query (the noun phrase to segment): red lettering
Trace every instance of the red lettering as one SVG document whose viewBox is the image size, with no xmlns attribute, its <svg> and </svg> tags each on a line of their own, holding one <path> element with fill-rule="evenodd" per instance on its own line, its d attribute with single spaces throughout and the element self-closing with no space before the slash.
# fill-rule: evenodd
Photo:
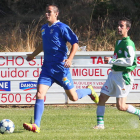
<svg viewBox="0 0 140 140">
<path fill-rule="evenodd" d="M 106 76 L 102 74 L 102 69 L 95 69 L 95 76 Z"/>
<path fill-rule="evenodd" d="M 32 100 L 31 96 L 33 96 L 29 93 L 27 94 L 26 94 L 25 98 L 26 102 L 30 103 Z"/>
<path fill-rule="evenodd" d="M 95 65 L 95 59 L 98 57 L 91 57 L 93 65 L 94 63 Z"/>
<path fill-rule="evenodd" d="M 18 76 L 21 77 L 19 78 L 24 77 L 24 71 L 20 70 L 19 72 L 18 70 Z"/>
<path fill-rule="evenodd" d="M 79 69 L 79 76 L 81 76 L 81 69 Z"/>
<path fill-rule="evenodd" d="M 95 76 L 100 76 L 96 74 L 100 73 L 99 72 L 99 69 L 95 69 Z"/>
<path fill-rule="evenodd" d="M 102 69 L 72 69 L 72 76 L 106 76 L 102 73 Z"/>
<path fill-rule="evenodd" d="M 99 57 L 97 61 L 97 64 L 101 63 L 99 64 L 104 64 L 103 59 L 102 61 L 102 57 Z"/>
<path fill-rule="evenodd" d="M 11 104 L 14 100 L 14 96 L 11 92 L 8 96 L 8 100 Z M 11 97 L 10 98 L 10 96 L 11 96 Z"/>
<path fill-rule="evenodd" d="M 89 68 L 88 73 L 89 71 L 89 76 L 93 76 L 94 75 L 94 71 L 95 70 L 91 69 L 91 72 Z"/>
<path fill-rule="evenodd" d="M 28 74 L 29 70 L 26 70 L 25 73 L 25 77 L 27 77 L 27 72 Z"/>
<path fill-rule="evenodd" d="M 136 83 L 134 84 L 133 85 L 132 89 L 135 90 L 137 90 L 138 86 L 138 84 Z"/>
<path fill-rule="evenodd" d="M 10 102 L 8 103 L 13 103 L 14 101 L 18 103 L 21 102 L 21 94 L 18 93 L 14 95 L 15 94 L 11 93 L 9 94 L 2 94 L 1 99 L 2 104 L 3 103 Z"/>
<path fill-rule="evenodd" d="M 131 75 L 136 76 L 136 68 L 135 70 L 131 72 Z"/>
<path fill-rule="evenodd" d="M 83 69 L 82 71 L 82 75 L 85 76 L 87 76 L 87 69 Z"/>
<path fill-rule="evenodd" d="M 140 56 L 138 57 L 137 58 L 137 64 L 140 64 Z"/>
<path fill-rule="evenodd" d="M 13 55 L 11 60 L 8 59 L 8 55 L 6 58 L 6 65 L 10 64 L 9 63 L 10 60 L 12 63 L 13 66 L 14 64 L 14 57 Z"/>
<path fill-rule="evenodd" d="M 16 56 L 15 63 L 19 66 L 20 66 L 24 64 L 24 58 L 20 56 L 18 56 L 17 58 Z M 18 58 L 21 58 L 21 62 L 19 64 L 18 61 L 17 62 Z"/>
<path fill-rule="evenodd" d="M 7 76 L 8 77 L 10 77 L 10 71 L 8 67 Z"/>
<path fill-rule="evenodd" d="M 36 68 L 38 69 L 33 71 L 33 76 L 35 77 L 39 77 L 39 68 Z"/>
<path fill-rule="evenodd" d="M 78 69 L 72 69 L 72 76 L 78 76 Z"/>
<path fill-rule="evenodd" d="M 29 65 L 33 66 L 36 65 L 36 61 L 35 60 L 33 60 L 29 62 Z M 32 62 L 33 62 L 33 63 Z M 32 63 L 32 64 L 31 63 Z"/>
<path fill-rule="evenodd" d="M 7 102 L 7 98 L 6 95 L 8 94 L 2 94 L 1 99 L 5 99 L 0 101 L 4 103 Z"/>
<path fill-rule="evenodd" d="M 1 77 L 3 78 L 7 77 L 7 72 L 5 70 L 5 75 L 3 70 L 2 72 L 1 70 Z"/>
<path fill-rule="evenodd" d="M 106 76 L 102 74 L 102 69 L 100 69 L 100 76 Z"/>
<path fill-rule="evenodd" d="M 44 103 L 46 100 L 46 96 L 44 96 Z"/>
<path fill-rule="evenodd" d="M 15 96 L 15 100 L 17 103 L 21 102 L 21 96 L 18 92 Z M 17 99 L 18 99 L 18 100 L 17 101 Z"/>
<path fill-rule="evenodd" d="M 5 61 L 2 65 L 1 63 L 0 66 L 1 66 L 5 65 Z M 2 56 L 0 56 L 0 58 L 6 59 Z"/>
<path fill-rule="evenodd" d="M 32 99 L 33 101 L 36 100 L 36 94 Z"/>
<path fill-rule="evenodd" d="M 41 55 L 41 67 L 43 64 L 43 57 Z"/>
<path fill-rule="evenodd" d="M 14 70 L 10 70 L 10 68 L 8 68 L 8 69 L 4 71 L 0 70 L 0 77 L 5 78 L 12 77 L 13 78 L 18 77 L 22 78 L 20 77 L 27 77 L 28 75 L 29 70 L 24 70 L 26 71 L 21 70 L 17 71 L 19 70 L 16 68 Z M 38 69 L 39 69 L 39 68 L 38 67 Z"/>
<path fill-rule="evenodd" d="M 82 86 L 82 90 L 83 89 L 87 88 L 87 86 Z"/>
<path fill-rule="evenodd" d="M 11 72 L 11 77 L 14 77 L 12 78 L 17 77 L 17 69 L 16 67 L 14 71 L 13 69 Z"/>
<path fill-rule="evenodd" d="M 111 69 L 108 69 L 107 71 L 107 75 L 110 73 Z"/>
<path fill-rule="evenodd" d="M 139 71 L 140 69 L 137 69 L 137 75 L 140 76 Z"/>
</svg>

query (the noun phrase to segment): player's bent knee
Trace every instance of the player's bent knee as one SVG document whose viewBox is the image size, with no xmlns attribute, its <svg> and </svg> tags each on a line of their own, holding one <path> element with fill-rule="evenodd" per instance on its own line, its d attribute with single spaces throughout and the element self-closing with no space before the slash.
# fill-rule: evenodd
<svg viewBox="0 0 140 140">
<path fill-rule="evenodd" d="M 79 99 L 76 97 L 70 97 L 68 98 L 72 101 L 77 101 Z"/>
<path fill-rule="evenodd" d="M 105 103 L 106 102 L 106 98 L 101 94 L 99 97 L 99 102 L 101 103 Z"/>
<path fill-rule="evenodd" d="M 78 97 L 77 92 L 76 94 L 74 87 L 73 89 L 67 90 L 65 90 L 65 91 L 67 95 L 71 101 L 77 101 L 78 99 Z"/>
<path fill-rule="evenodd" d="M 117 105 L 117 109 L 120 111 L 126 111 L 127 110 L 126 106 Z"/>
<path fill-rule="evenodd" d="M 44 94 L 39 92 L 37 92 L 36 95 L 36 99 L 44 99 Z"/>
</svg>

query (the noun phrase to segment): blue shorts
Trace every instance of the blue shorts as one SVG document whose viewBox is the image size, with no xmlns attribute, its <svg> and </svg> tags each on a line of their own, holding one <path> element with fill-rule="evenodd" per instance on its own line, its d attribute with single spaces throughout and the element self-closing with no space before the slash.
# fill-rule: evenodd
<svg viewBox="0 0 140 140">
<path fill-rule="evenodd" d="M 38 83 L 36 84 L 41 84 L 50 86 L 54 83 L 56 83 L 61 86 L 66 90 L 68 90 L 74 88 L 74 86 L 70 71 L 68 70 L 64 72 L 60 71 L 61 72 L 51 73 L 46 70 L 47 69 L 42 69 L 40 76 L 38 79 Z"/>
</svg>

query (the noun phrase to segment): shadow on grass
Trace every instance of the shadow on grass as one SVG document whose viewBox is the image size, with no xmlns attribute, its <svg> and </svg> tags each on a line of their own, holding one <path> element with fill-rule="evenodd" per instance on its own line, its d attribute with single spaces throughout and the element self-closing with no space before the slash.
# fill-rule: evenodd
<svg viewBox="0 0 140 140">
<path fill-rule="evenodd" d="M 17 130 L 16 132 L 16 130 L 12 133 L 23 133 L 25 131 L 23 130 Z"/>
</svg>

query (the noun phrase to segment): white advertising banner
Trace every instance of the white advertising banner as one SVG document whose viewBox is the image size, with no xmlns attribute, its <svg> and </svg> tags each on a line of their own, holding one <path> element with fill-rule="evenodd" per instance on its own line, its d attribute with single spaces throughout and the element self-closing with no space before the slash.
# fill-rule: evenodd
<svg viewBox="0 0 140 140">
<path fill-rule="evenodd" d="M 29 62 L 26 61 L 26 55 L 30 52 L 2 52 L 4 53 L 0 53 L 0 104 L 34 104 L 35 102 L 35 97 L 37 86 L 37 80 L 41 71 L 41 67 L 43 63 L 43 53 L 40 53 L 33 61 Z M 77 52 L 73 60 L 72 65 L 70 69 L 72 76 L 75 88 L 78 89 L 87 88 L 87 87 L 90 83 L 94 88 L 97 93 L 100 94 L 100 92 L 101 88 L 106 80 L 109 73 L 111 69 L 111 65 L 107 64 L 104 64 L 104 57 L 107 56 L 112 56 L 113 52 L 112 51 L 108 52 L 105 51 L 101 52 L 96 51 L 92 52 Z M 45 100 L 44 98 L 45 104 L 68 104 L 85 103 L 83 104 L 93 103 L 93 102 L 88 96 L 75 102 L 70 101 L 66 95 L 63 89 L 63 88 L 56 84 L 53 84 L 46 95 Z M 140 73 L 140 52 L 138 51 L 136 52 L 137 56 L 137 68 L 132 72 L 131 73 L 134 78 L 134 84 L 132 89 L 127 99 L 127 103 L 140 103 L 140 79 L 139 81 Z M 112 97 L 106 102 L 109 103 L 115 103 L 116 99 Z"/>
</svg>

